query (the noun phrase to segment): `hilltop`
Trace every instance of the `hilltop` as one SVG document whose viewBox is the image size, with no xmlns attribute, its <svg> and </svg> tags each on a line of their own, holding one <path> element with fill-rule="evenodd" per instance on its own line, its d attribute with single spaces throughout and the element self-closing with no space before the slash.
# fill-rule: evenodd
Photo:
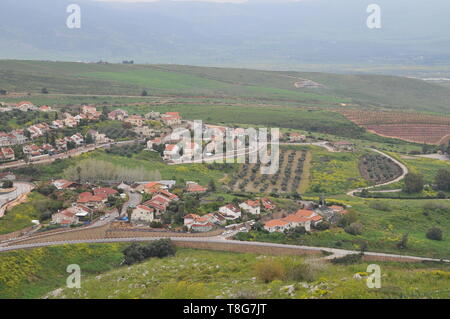
<svg viewBox="0 0 450 319">
<path fill-rule="evenodd" d="M 409 110 L 425 112 L 449 112 L 450 88 L 416 79 L 392 76 L 370 75 L 353 75 L 320 73 L 282 72 L 244 69 L 201 67 L 174 65 L 135 65 L 32 61 L 0 60 L 0 88 L 12 92 L 39 93 L 44 86 L 52 94 L 95 95 L 106 95 L 138 97 L 145 88 L 151 96 L 168 96 L 182 98 L 203 98 L 220 99 L 222 103 L 227 101 L 242 102 L 255 101 L 259 103 L 309 107 L 338 108 L 344 106 L 382 108 L 398 110 Z M 309 80 L 312 86 L 304 86 L 304 80 Z"/>
</svg>

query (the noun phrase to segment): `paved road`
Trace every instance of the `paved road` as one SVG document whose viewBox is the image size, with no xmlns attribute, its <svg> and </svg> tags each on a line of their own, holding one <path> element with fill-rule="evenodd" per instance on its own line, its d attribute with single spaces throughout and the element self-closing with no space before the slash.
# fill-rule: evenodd
<svg viewBox="0 0 450 319">
<path fill-rule="evenodd" d="M 101 144 L 91 145 L 74 149 L 64 153 L 60 153 L 46 158 L 38 161 L 30 162 L 26 162 L 23 160 L 19 160 L 12 162 L 6 164 L 0 165 L 0 169 L 8 169 L 20 167 L 30 165 L 44 164 L 53 162 L 57 159 L 64 159 L 73 156 L 77 156 L 82 154 L 88 152 L 101 148 L 108 148 L 114 145 L 121 145 L 132 144 L 137 142 L 141 142 L 146 141 L 137 139 L 135 140 L 130 140 L 115 142 Z"/>
<path fill-rule="evenodd" d="M 326 251 L 332 254 L 326 258 L 331 259 L 335 257 L 341 257 L 346 255 L 359 253 L 359 251 L 346 250 L 340 249 L 321 247 L 301 246 L 270 243 L 258 242 L 251 242 L 231 240 L 226 240 L 220 237 L 138 237 L 135 238 L 113 238 L 90 240 L 79 240 L 63 241 L 28 244 L 0 247 L 0 252 L 15 250 L 34 248 L 68 244 L 95 243 L 106 243 L 129 242 L 137 242 L 154 241 L 160 239 L 165 239 L 169 238 L 175 242 L 208 243 L 212 243 L 232 245 L 241 245 L 260 247 L 294 249 L 303 251 L 320 252 Z M 441 261 L 449 263 L 450 260 L 446 259 L 442 260 L 437 259 L 420 257 L 391 254 L 378 253 L 374 252 L 365 252 L 365 256 L 378 257 L 381 259 L 388 258 L 404 259 L 406 261 L 433 261 L 437 262 Z"/>
<path fill-rule="evenodd" d="M 409 171 L 407 167 L 405 165 L 389 155 L 381 151 L 371 148 L 369 148 L 369 149 L 382 155 L 390 159 L 399 166 L 402 170 L 402 174 L 398 177 L 395 179 L 388 182 L 374 185 L 369 187 L 359 188 L 348 192 L 347 195 L 351 196 L 355 196 L 354 194 L 358 192 L 360 192 L 364 189 L 372 189 L 376 187 L 384 186 L 392 184 L 397 182 L 403 180 L 406 175 Z M 389 190 L 387 191 L 372 191 L 375 192 L 396 192 L 399 190 Z"/>
<path fill-rule="evenodd" d="M 3 217 L 4 213 L 4 205 L 14 200 L 20 196 L 28 193 L 32 190 L 34 186 L 32 184 L 23 182 L 14 182 L 14 186 L 16 187 L 16 190 L 8 194 L 6 194 L 0 195 L 0 218 Z"/>
<path fill-rule="evenodd" d="M 135 207 L 141 203 L 142 199 L 142 195 L 138 193 L 128 191 L 127 193 L 129 197 L 129 200 L 123 206 L 121 211 L 120 216 L 123 217 L 127 215 L 127 209 L 131 207 Z"/>
</svg>

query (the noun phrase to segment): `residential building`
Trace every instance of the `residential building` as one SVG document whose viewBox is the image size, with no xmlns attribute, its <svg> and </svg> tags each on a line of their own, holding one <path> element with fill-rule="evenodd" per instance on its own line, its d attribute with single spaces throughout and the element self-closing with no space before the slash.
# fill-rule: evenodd
<svg viewBox="0 0 450 319">
<path fill-rule="evenodd" d="M 187 181 L 186 184 L 186 191 L 189 193 L 203 193 L 207 191 L 207 188 L 204 187 L 195 182 L 189 181 Z"/>
<path fill-rule="evenodd" d="M 241 210 L 232 204 L 228 204 L 219 208 L 219 211 L 225 219 L 232 220 L 237 219 L 241 217 Z"/>
<path fill-rule="evenodd" d="M 137 207 L 133 209 L 131 216 L 131 222 L 136 223 L 150 223 L 154 221 L 155 219 L 154 209 L 150 207 L 143 205 L 138 205 Z"/>
<path fill-rule="evenodd" d="M 108 113 L 108 118 L 112 120 L 116 120 L 123 121 L 127 116 L 128 118 L 128 113 L 126 111 L 119 109 L 113 111 L 112 112 Z"/>
<path fill-rule="evenodd" d="M 255 200 L 256 201 L 250 200 L 248 200 L 244 202 L 238 205 L 247 212 L 252 214 L 255 215 L 259 215 L 260 213 L 260 205 L 259 201 Z"/>
<path fill-rule="evenodd" d="M 167 144 L 165 145 L 165 149 L 163 155 L 163 156 L 165 160 L 170 160 L 177 159 L 180 155 L 180 147 L 176 144 Z"/>
<path fill-rule="evenodd" d="M 10 161 L 15 160 L 15 154 L 13 149 L 9 147 L 1 147 L 0 150 L 0 161 Z"/>
<path fill-rule="evenodd" d="M 77 183 L 63 179 L 59 179 L 52 182 L 53 187 L 54 186 L 59 190 L 74 189 L 78 186 L 80 186 Z"/>
</svg>

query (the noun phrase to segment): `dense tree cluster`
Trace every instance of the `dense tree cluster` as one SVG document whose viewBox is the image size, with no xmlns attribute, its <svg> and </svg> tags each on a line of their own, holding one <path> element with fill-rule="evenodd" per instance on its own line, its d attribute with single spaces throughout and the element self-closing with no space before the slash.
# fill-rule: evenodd
<svg viewBox="0 0 450 319">
<path fill-rule="evenodd" d="M 175 255 L 175 247 L 170 239 L 162 239 L 150 243 L 146 245 L 143 245 L 138 243 L 134 243 L 126 248 L 124 249 L 123 253 L 125 258 L 124 261 L 125 264 L 130 265 L 140 262 L 153 257 L 162 258 Z"/>
</svg>

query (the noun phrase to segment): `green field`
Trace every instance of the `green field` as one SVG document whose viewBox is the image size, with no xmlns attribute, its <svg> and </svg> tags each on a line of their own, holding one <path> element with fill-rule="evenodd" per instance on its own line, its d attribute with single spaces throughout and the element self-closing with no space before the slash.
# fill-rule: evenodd
<svg viewBox="0 0 450 319">
<path fill-rule="evenodd" d="M 130 65 L 110 64 L 106 65 L 83 63 L 1 60 L 0 65 L 0 88 L 15 92 L 37 93 L 45 86 L 51 93 L 117 95 L 139 96 L 143 89 L 147 89 L 151 95 L 201 96 L 210 97 L 250 99 L 257 100 L 290 101 L 295 106 L 315 105 L 325 107 L 335 107 L 342 103 L 347 103 L 359 107 L 380 107 L 404 110 L 408 109 L 429 112 L 440 112 L 449 110 L 447 102 L 450 98 L 450 90 L 443 86 L 431 84 L 423 81 L 399 77 L 372 75 L 344 75 L 319 73 L 281 72 L 240 69 L 213 68 L 170 65 Z M 324 86 L 318 89 L 296 88 L 294 84 L 300 79 L 309 79 L 319 83 Z"/>
</svg>

